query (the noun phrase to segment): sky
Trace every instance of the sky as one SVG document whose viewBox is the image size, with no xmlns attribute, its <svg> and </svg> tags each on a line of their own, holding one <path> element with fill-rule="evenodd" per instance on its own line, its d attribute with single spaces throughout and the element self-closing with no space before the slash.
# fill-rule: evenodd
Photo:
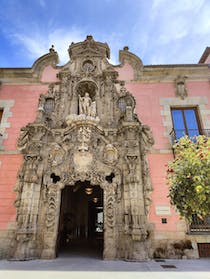
<svg viewBox="0 0 210 279">
<path fill-rule="evenodd" d="M 115 65 L 119 64 L 118 56 L 119 50 L 128 45 L 130 51 L 140 57 L 144 65 L 159 64 L 185 64 L 198 63 L 199 60 L 206 47 L 210 45 L 210 0 L 0 0 L 0 67 L 31 67 L 36 59 L 47 53 L 53 43 L 60 59 L 59 65 L 63 65 L 68 62 L 69 58 L 68 53 L 68 46 L 73 42 L 84 41 L 87 35 L 93 35 L 95 41 L 107 42 L 111 51 L 111 57 L 110 62 Z"/>
</svg>

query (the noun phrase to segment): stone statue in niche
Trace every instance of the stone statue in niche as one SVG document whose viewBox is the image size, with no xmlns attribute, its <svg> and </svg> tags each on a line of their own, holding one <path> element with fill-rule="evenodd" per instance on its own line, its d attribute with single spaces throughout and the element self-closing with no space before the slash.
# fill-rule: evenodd
<svg viewBox="0 0 210 279">
<path fill-rule="evenodd" d="M 82 114 L 87 116 L 96 117 L 96 102 L 91 99 L 88 92 L 85 92 L 85 95 L 82 97 L 83 96 L 79 95 L 79 112 L 80 116 Z"/>
<path fill-rule="evenodd" d="M 85 97 L 81 97 L 81 95 L 79 95 L 79 114 L 85 114 L 86 116 L 90 116 L 91 109 L 92 99 L 90 97 L 88 92 L 86 92 L 84 96 Z"/>
</svg>

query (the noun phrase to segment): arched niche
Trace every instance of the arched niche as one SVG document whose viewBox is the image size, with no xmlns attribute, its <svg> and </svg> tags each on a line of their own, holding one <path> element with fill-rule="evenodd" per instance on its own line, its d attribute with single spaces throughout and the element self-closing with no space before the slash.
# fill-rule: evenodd
<svg viewBox="0 0 210 279">
<path fill-rule="evenodd" d="M 95 83 L 91 81 L 82 81 L 77 85 L 76 90 L 78 106 L 78 114 L 83 114 L 87 116 L 96 117 L 96 99 L 97 87 Z"/>
<path fill-rule="evenodd" d="M 92 101 L 96 101 L 95 100 L 97 89 L 97 85 L 92 81 L 82 81 L 77 85 L 76 90 L 77 94 L 81 96 L 82 97 L 84 97 L 85 93 L 87 92 L 92 100 Z"/>
</svg>

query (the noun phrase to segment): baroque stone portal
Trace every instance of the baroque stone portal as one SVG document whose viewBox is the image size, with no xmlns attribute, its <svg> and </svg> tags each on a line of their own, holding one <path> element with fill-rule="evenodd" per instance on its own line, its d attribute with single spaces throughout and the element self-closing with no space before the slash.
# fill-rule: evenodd
<svg viewBox="0 0 210 279">
<path fill-rule="evenodd" d="M 153 143 L 153 139 L 149 127 L 141 124 L 134 112 L 135 100 L 117 78 L 117 73 L 112 65 L 108 63 L 109 53 L 109 48 L 107 44 L 96 42 L 88 35 L 86 40 L 81 43 L 72 44 L 69 48 L 70 62 L 62 68 L 59 74 L 60 81 L 50 85 L 47 95 L 40 95 L 36 121 L 22 128 L 18 143 L 19 148 L 24 156 L 24 161 L 20 170 L 16 187 L 17 197 L 15 204 L 17 208 L 17 224 L 16 237 L 11 252 L 11 256 L 17 259 L 36 258 L 56 258 L 61 206 L 61 193 L 71 192 L 61 189 L 69 189 L 73 192 L 82 193 L 83 186 L 88 184 L 89 190 L 85 188 L 86 194 L 100 188 L 103 195 L 103 257 L 107 259 L 114 259 L 119 258 L 137 260 L 147 259 L 149 251 L 149 226 L 147 219 L 151 188 L 146 157 L 146 153 Z M 89 234 L 85 230 L 84 237 Z"/>
</svg>

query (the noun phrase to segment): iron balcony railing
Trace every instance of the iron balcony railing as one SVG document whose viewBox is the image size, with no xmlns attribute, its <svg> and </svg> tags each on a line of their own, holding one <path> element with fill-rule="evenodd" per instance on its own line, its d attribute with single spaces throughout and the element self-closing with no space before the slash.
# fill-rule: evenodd
<svg viewBox="0 0 210 279">
<path fill-rule="evenodd" d="M 172 131 L 170 133 L 172 144 L 173 144 L 182 137 L 186 135 L 187 135 L 191 138 L 192 138 L 199 135 L 204 135 L 208 137 L 210 137 L 210 129 L 204 129 L 200 130 L 196 129 L 188 129 L 187 131 L 184 129 L 172 129 Z"/>
<path fill-rule="evenodd" d="M 210 232 L 210 215 L 208 216 L 203 220 L 199 218 L 195 213 L 192 217 L 192 222 L 190 226 L 190 233 L 205 233 L 209 234 Z"/>
</svg>

